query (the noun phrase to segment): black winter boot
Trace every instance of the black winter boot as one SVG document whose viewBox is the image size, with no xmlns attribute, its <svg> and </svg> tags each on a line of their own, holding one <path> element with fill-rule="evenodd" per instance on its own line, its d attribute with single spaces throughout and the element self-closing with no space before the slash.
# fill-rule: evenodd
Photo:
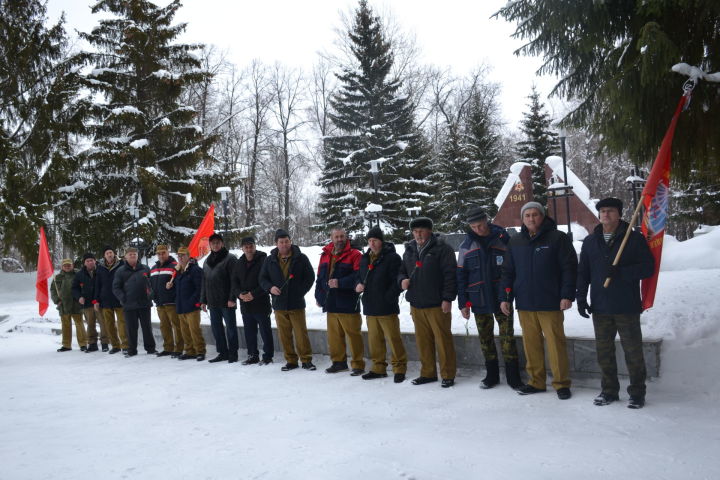
<svg viewBox="0 0 720 480">
<path fill-rule="evenodd" d="M 486 368 L 486 376 L 481 382 L 480 388 L 485 389 L 489 389 L 495 387 L 499 382 L 499 364 L 497 359 L 492 360 L 487 360 L 485 364 Z"/>
<path fill-rule="evenodd" d="M 516 390 L 523 385 L 520 374 L 519 369 L 519 365 L 517 360 L 512 360 L 510 361 L 505 361 L 505 372 L 507 384 L 512 388 Z"/>
</svg>

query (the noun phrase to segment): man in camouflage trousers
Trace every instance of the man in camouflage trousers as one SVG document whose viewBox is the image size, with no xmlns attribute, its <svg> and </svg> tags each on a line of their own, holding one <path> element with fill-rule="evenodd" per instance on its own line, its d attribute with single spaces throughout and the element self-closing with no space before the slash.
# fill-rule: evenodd
<svg viewBox="0 0 720 480">
<path fill-rule="evenodd" d="M 502 267 L 509 237 L 505 229 L 490 222 L 486 213 L 481 207 L 472 207 L 467 214 L 468 232 L 465 239 L 459 248 L 457 276 L 458 284 L 458 305 L 464 318 L 469 319 L 472 311 L 476 322 L 487 373 L 480 386 L 483 390 L 491 388 L 499 383 L 499 361 L 494 336 L 494 323 L 498 323 L 507 384 L 516 389 L 522 386 L 519 372 L 518 353 L 514 336 L 513 316 L 503 314 L 500 310 L 499 292 Z"/>
<path fill-rule="evenodd" d="M 621 220 L 623 203 L 617 198 L 606 198 L 597 203 L 600 222 L 591 235 L 587 236 L 583 242 L 578 270 L 577 287 L 578 312 L 587 319 L 592 314 L 596 340 L 597 357 L 602 373 L 601 392 L 594 400 L 594 405 L 603 406 L 619 400 L 619 385 L 615 352 L 615 337 L 619 333 L 630 379 L 627 391 L 630 397 L 628 408 L 638 409 L 644 407 L 646 388 L 646 368 L 643 355 L 640 317 L 642 306 L 639 284 L 641 279 L 651 277 L 654 272 L 654 259 L 645 240 L 639 232 L 631 231 L 617 266 L 612 264 L 630 224 Z M 591 304 L 587 302 L 588 286 L 592 287 L 590 292 Z M 605 288 L 604 283 L 609 276 L 610 284 Z"/>
<path fill-rule="evenodd" d="M 72 285 L 76 272 L 73 267 L 73 261 L 70 259 L 63 259 L 61 266 L 61 272 L 58 273 L 53 280 L 50 288 L 51 292 L 51 297 L 57 308 L 61 316 L 62 334 L 62 347 L 56 351 L 63 352 L 72 350 L 71 346 L 72 338 L 72 323 L 75 323 L 77 339 L 81 351 L 86 351 L 87 347 L 87 341 L 86 330 L 82 319 L 81 306 L 73 297 L 72 289 Z"/>
</svg>

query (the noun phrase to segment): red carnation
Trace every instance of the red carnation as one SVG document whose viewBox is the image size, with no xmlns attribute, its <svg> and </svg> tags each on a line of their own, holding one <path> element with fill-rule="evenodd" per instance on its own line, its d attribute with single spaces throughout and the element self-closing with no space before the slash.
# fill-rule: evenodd
<svg viewBox="0 0 720 480">
<path fill-rule="evenodd" d="M 467 301 L 465 305 L 465 307 L 469 309 L 470 308 L 472 307 L 472 303 L 469 301 Z"/>
<path fill-rule="evenodd" d="M 513 290 L 509 287 L 506 287 L 505 290 L 506 294 L 508 294 Z"/>
<path fill-rule="evenodd" d="M 418 268 L 422 267 L 422 262 L 420 261 L 416 261 L 415 264 L 416 268 Z"/>
<path fill-rule="evenodd" d="M 368 270 L 372 270 L 374 269 L 374 265 L 373 264 L 369 264 L 368 266 Z"/>
<path fill-rule="evenodd" d="M 295 275 L 291 274 L 289 275 L 289 279 L 291 279 L 295 277 L 293 276 Z"/>
</svg>

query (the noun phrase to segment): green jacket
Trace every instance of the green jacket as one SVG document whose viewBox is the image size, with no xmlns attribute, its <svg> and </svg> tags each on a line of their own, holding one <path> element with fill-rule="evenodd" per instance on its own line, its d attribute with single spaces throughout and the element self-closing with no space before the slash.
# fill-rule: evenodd
<svg viewBox="0 0 720 480">
<path fill-rule="evenodd" d="M 61 315 L 78 314 L 82 312 L 80 304 L 73 298 L 72 289 L 73 280 L 76 274 L 75 270 L 68 272 L 60 271 L 54 278 L 51 285 L 50 290 L 52 300 L 57 306 L 58 310 Z"/>
</svg>

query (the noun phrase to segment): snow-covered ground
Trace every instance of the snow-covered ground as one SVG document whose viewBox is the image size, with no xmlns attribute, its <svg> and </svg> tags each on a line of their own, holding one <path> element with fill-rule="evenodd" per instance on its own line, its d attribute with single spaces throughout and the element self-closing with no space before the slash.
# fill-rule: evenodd
<svg viewBox="0 0 720 480">
<path fill-rule="evenodd" d="M 442 389 L 437 385 L 393 384 L 391 379 L 366 381 L 344 374 L 331 376 L 322 372 L 328 357 L 316 356 L 319 371 L 279 372 L 280 362 L 267 367 L 183 362 L 141 354 L 131 359 L 99 353 L 55 353 L 61 339 L 26 321 L 37 316 L 33 274 L 0 274 L 0 428 L 6 439 L 0 445 L 0 479 L 95 477 L 112 478 L 422 479 L 515 478 L 598 478 L 717 479 L 720 475 L 719 445 L 720 389 L 716 374 L 720 369 L 720 296 L 715 293 L 720 282 L 720 228 L 685 243 L 667 239 L 656 305 L 643 318 L 645 336 L 663 338 L 661 377 L 649 384 L 646 409 L 631 411 L 621 402 L 603 408 L 591 405 L 598 390 L 597 380 L 575 382 L 573 399 L 562 403 L 552 392 L 523 398 L 504 386 L 487 391 L 477 389 L 482 372 L 462 370 L 455 388 Z M 592 337 L 591 324 L 572 311 L 566 317 L 567 334 Z M 324 318 L 308 296 L 310 327 L 324 328 Z M 454 331 L 465 333 L 465 320 L 454 316 Z M 315 264 L 319 256 L 319 247 L 303 248 Z M 402 329 L 413 330 L 403 302 Z M 47 319 L 57 324 L 57 313 L 51 306 Z M 420 367 L 411 363 L 408 377 L 416 376 Z"/>
</svg>

